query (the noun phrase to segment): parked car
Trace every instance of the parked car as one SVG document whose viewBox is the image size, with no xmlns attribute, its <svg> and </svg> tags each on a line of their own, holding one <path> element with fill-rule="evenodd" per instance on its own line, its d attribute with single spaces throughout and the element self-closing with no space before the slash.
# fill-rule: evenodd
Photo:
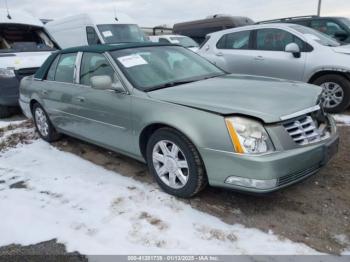
<svg viewBox="0 0 350 262">
<path fill-rule="evenodd" d="M 331 17 L 309 16 L 301 16 L 299 17 L 293 17 L 277 19 L 259 22 L 259 24 L 274 23 L 290 23 L 297 24 L 313 28 L 314 29 L 326 34 L 343 44 L 350 44 L 350 19 L 345 17 Z"/>
<path fill-rule="evenodd" d="M 220 31 L 225 29 L 234 28 L 242 26 L 254 24 L 254 21 L 247 17 L 242 17 L 226 15 L 214 15 L 208 17 L 204 19 L 192 21 L 187 22 L 177 23 L 173 26 L 173 33 L 175 34 L 184 35 L 190 37 L 194 40 L 199 44 L 202 44 L 205 40 L 206 35 L 210 33 Z"/>
<path fill-rule="evenodd" d="M 199 46 L 194 40 L 189 37 L 180 35 L 160 35 L 158 36 L 150 36 L 150 40 L 153 42 L 160 43 L 165 43 L 178 44 L 187 48 L 195 52 L 198 51 L 199 47 Z"/>
<path fill-rule="evenodd" d="M 142 42 L 149 41 L 148 38 L 139 27 L 135 21 L 125 14 L 119 13 L 117 15 L 107 12 L 94 12 L 90 13 L 83 13 L 59 19 L 56 19 L 45 24 L 45 27 L 50 34 L 62 48 L 66 48 L 85 45 L 106 44 L 112 44 L 130 42 Z"/>
<path fill-rule="evenodd" d="M 8 117 L 18 109 L 19 87 L 19 82 L 24 76 L 33 75 L 51 53 L 58 47 L 46 33 L 40 20 L 25 12 L 12 10 L 9 14 L 6 9 L 0 9 L 0 118 Z"/>
<path fill-rule="evenodd" d="M 266 24 L 260 25 L 246 26 L 241 28 L 226 30 L 211 34 L 207 37 L 211 38 L 200 49 L 198 53 L 228 72 L 265 76 L 305 82 L 315 84 L 323 87 L 324 91 L 321 98 L 323 106 L 328 112 L 337 113 L 344 111 L 350 104 L 350 62 L 349 58 L 350 50 L 350 46 L 341 46 L 333 39 L 313 29 L 299 25 L 289 24 Z"/>
<path fill-rule="evenodd" d="M 192 197 L 208 184 L 233 189 L 258 193 L 270 192 L 293 184 L 317 172 L 337 151 L 338 137 L 334 120 L 320 109 L 318 101 L 322 89 L 314 85 L 253 76 L 229 75 L 192 51 L 180 46 L 149 43 L 106 45 L 73 48 L 60 51 L 51 56 L 34 76 L 22 79 L 20 93 L 20 104 L 26 116 L 33 117 L 38 132 L 43 139 L 50 142 L 60 138 L 60 132 L 130 156 L 146 163 L 162 189 L 170 194 L 182 197 Z"/>
</svg>

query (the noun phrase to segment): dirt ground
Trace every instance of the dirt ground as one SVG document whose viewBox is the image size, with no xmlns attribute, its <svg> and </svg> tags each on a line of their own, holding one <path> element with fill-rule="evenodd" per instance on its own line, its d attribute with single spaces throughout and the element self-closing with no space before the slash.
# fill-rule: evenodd
<svg viewBox="0 0 350 262">
<path fill-rule="evenodd" d="M 339 126 L 341 140 L 339 153 L 328 165 L 316 175 L 303 182 L 278 192 L 263 196 L 252 196 L 217 188 L 208 188 L 191 200 L 181 200 L 189 203 L 192 207 L 215 216 L 230 224 L 239 223 L 251 228 L 258 228 L 266 232 L 270 231 L 296 242 L 301 242 L 319 251 L 334 254 L 340 254 L 343 249 L 350 247 L 350 155 L 349 151 L 350 139 L 350 126 Z M 71 152 L 105 168 L 136 179 L 146 183 L 155 183 L 144 164 L 129 158 L 69 137 L 65 137 L 60 141 L 53 144 L 62 151 Z M 7 138 L 0 146 L 0 150 L 6 150 L 9 146 L 13 146 L 20 142 L 25 143 L 37 136 L 31 131 L 26 131 L 26 135 L 16 134 Z M 31 127 L 31 123 L 27 122 L 19 126 Z M 0 136 L 4 130 L 0 130 Z"/>
</svg>

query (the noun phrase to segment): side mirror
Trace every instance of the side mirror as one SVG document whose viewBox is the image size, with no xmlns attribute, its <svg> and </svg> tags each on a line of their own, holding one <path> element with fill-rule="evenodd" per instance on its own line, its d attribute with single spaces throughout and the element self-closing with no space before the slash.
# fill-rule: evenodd
<svg viewBox="0 0 350 262">
<path fill-rule="evenodd" d="M 285 52 L 292 53 L 295 58 L 300 58 L 301 54 L 301 52 L 299 46 L 295 43 L 292 43 L 288 44 L 285 48 Z"/>
<path fill-rule="evenodd" d="M 113 84 L 112 79 L 110 76 L 106 75 L 101 75 L 103 76 L 95 76 L 91 77 L 91 83 L 93 88 L 101 90 L 113 90 L 120 93 L 125 93 L 125 90 L 122 84 L 119 80 L 114 83 Z"/>
<path fill-rule="evenodd" d="M 93 88 L 98 89 L 104 90 L 108 89 L 112 89 L 112 80 L 110 76 L 106 75 L 101 75 L 103 76 L 95 76 L 91 77 L 91 84 Z"/>
</svg>

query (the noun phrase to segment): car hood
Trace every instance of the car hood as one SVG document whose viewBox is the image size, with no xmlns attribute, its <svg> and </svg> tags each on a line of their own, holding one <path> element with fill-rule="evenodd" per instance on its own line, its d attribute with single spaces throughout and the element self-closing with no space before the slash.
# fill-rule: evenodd
<svg viewBox="0 0 350 262">
<path fill-rule="evenodd" d="M 7 53 L 0 53 L 0 68 L 12 68 L 16 70 L 26 68 L 33 68 L 40 67 L 51 53 L 52 52 L 48 52 L 44 51 L 46 52 L 29 52 Z"/>
<path fill-rule="evenodd" d="M 320 87 L 299 82 L 287 81 L 278 79 L 243 75 L 227 75 L 210 79 L 154 91 L 148 93 L 151 98 L 211 112 L 224 115 L 239 114 L 255 117 L 260 119 L 267 123 L 272 123 L 281 121 L 281 117 L 298 112 L 316 105 L 317 101 L 322 90 Z"/>
<path fill-rule="evenodd" d="M 333 50 L 338 53 L 346 54 L 350 54 L 350 45 L 348 44 L 349 45 L 344 45 L 336 47 L 333 47 Z"/>
</svg>

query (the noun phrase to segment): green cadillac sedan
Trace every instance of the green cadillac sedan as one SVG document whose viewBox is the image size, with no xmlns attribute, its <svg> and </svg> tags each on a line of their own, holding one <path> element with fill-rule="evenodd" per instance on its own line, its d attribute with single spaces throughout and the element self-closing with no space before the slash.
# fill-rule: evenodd
<svg viewBox="0 0 350 262">
<path fill-rule="evenodd" d="M 228 74 L 193 52 L 179 46 L 150 43 L 103 45 L 67 49 L 52 54 L 34 76 L 22 79 L 20 90 L 20 105 L 26 116 L 33 118 L 38 132 L 43 139 L 49 142 L 59 139 L 62 133 L 132 157 L 148 164 L 150 172 L 165 192 L 180 197 L 191 197 L 208 185 L 255 193 L 267 193 L 289 186 L 314 174 L 337 152 L 339 139 L 334 121 L 330 115 L 325 114 L 318 104 L 322 88 L 303 83 L 245 75 L 232 75 Z"/>
</svg>

